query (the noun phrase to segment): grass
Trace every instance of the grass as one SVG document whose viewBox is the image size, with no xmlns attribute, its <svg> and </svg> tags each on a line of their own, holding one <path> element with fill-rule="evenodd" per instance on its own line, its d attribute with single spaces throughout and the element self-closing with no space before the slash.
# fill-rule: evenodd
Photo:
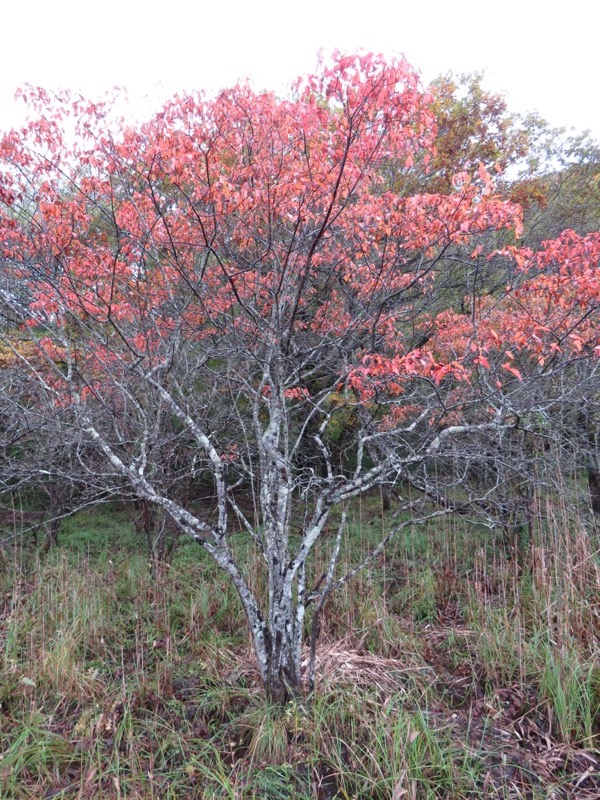
<svg viewBox="0 0 600 800">
<path fill-rule="evenodd" d="M 126 798 L 132 800 L 156 798 L 377 799 L 598 797 L 600 719 L 598 535 L 586 520 L 567 519 L 560 505 L 545 507 L 528 546 L 517 559 L 486 531 L 449 522 L 403 532 L 379 560 L 331 599 L 325 617 L 319 655 L 319 681 L 313 701 L 275 709 L 266 703 L 258 686 L 242 610 L 229 583 L 196 546 L 181 545 L 171 566 L 151 571 L 138 536 L 118 509 L 88 511 L 66 521 L 59 545 L 44 558 L 25 540 L 6 553 L 0 583 L 2 606 L 0 620 L 0 798 Z M 347 564 L 367 552 L 388 522 L 379 514 L 377 497 L 358 505 L 348 534 Z M 317 554 L 316 573 L 327 559 L 327 543 Z"/>
</svg>

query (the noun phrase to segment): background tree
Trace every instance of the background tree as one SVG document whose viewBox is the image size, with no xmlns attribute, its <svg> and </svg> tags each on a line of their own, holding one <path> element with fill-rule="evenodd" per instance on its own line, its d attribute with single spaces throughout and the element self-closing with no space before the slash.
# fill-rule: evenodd
<svg viewBox="0 0 600 800">
<path fill-rule="evenodd" d="M 571 229 L 582 235 L 598 230 L 600 221 L 600 145 L 588 133 L 580 134 L 569 133 L 563 129 L 554 130 L 548 127 L 546 134 L 531 150 L 526 167 L 519 180 L 515 182 L 510 194 L 518 201 L 521 195 L 525 209 L 525 243 L 532 247 L 538 247 L 543 240 L 555 238 L 565 229 Z M 536 187 L 532 193 L 529 187 Z"/>
</svg>

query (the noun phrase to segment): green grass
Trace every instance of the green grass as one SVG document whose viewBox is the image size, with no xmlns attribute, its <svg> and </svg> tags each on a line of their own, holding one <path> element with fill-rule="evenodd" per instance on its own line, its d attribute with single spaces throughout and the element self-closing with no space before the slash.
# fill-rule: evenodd
<svg viewBox="0 0 600 800">
<path fill-rule="evenodd" d="M 594 530 L 546 515 L 518 563 L 488 531 L 448 521 L 401 533 L 382 556 L 329 601 L 323 625 L 322 675 L 314 697 L 282 709 L 268 706 L 258 685 L 242 609 L 229 583 L 197 546 L 183 543 L 170 566 L 151 570 L 140 539 L 119 509 L 96 509 L 73 517 L 64 524 L 59 545 L 43 559 L 26 539 L 7 552 L 0 582 L 2 605 L 0 620 L 0 798 L 222 798 L 377 799 L 550 797 L 552 790 L 583 798 L 598 790 L 588 754 L 597 746 L 600 723 L 598 543 Z M 377 497 L 357 504 L 343 557 L 346 567 L 369 551 L 389 522 L 381 519 Z M 248 571 L 261 586 L 255 554 L 241 538 L 235 545 L 249 561 Z M 322 542 L 312 569 L 317 575 L 327 559 L 329 542 Z"/>
</svg>

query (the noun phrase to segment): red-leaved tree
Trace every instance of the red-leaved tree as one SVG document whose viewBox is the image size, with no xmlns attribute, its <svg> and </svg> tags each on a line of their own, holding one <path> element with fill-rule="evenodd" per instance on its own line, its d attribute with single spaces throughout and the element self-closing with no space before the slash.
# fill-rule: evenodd
<svg viewBox="0 0 600 800">
<path fill-rule="evenodd" d="M 270 697 L 279 701 L 302 690 L 301 655 L 307 622 L 313 622 L 311 681 L 319 616 L 330 593 L 378 554 L 397 526 L 365 561 L 344 574 L 339 568 L 350 500 L 378 486 L 410 483 L 420 491 L 404 501 L 413 525 L 428 516 L 472 509 L 492 520 L 490 500 L 500 472 L 483 486 L 465 482 L 460 503 L 443 492 L 432 468 L 445 458 L 464 463 L 464 476 L 486 442 L 498 445 L 514 429 L 535 431 L 582 389 L 560 378 L 577 367 L 588 382 L 596 374 L 599 236 L 565 235 L 536 254 L 517 249 L 521 209 L 498 196 L 485 170 L 455 175 L 451 193 L 399 196 L 385 179 L 392 164 L 394 176 L 433 157 L 436 127 L 430 101 L 408 64 L 370 56 L 335 57 L 331 66 L 299 82 L 286 101 L 241 85 L 209 99 L 201 95 L 176 97 L 146 124 L 132 128 L 111 118 L 109 107 L 29 92 L 35 120 L 0 141 L 0 184 L 5 360 L 36 388 L 19 401 L 20 412 L 46 414 L 48 432 L 55 417 L 67 418 L 82 447 L 103 459 L 103 469 L 78 461 L 78 481 L 115 488 L 159 510 L 203 548 L 232 579 L 247 617 L 263 682 Z M 240 530 L 249 537 L 264 571 L 264 582 L 249 574 L 230 541 Z M 310 560 L 335 510 L 335 530 L 323 546 L 328 565 L 323 575 L 315 575 Z M 197 485 L 211 486 L 211 509 L 193 499 Z"/>
</svg>

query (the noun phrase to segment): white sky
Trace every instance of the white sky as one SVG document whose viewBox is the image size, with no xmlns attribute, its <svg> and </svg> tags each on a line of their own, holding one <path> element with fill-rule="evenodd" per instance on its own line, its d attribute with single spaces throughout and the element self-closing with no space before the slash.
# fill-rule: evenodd
<svg viewBox="0 0 600 800">
<path fill-rule="evenodd" d="M 553 124 L 589 128 L 600 139 L 600 0 L 570 0 L 566 3 L 536 0 L 386 0 L 344 0 L 300 0 L 296 2 L 268 0 L 186 0 L 95 0 L 3 0 L 0 18 L 3 30 L 0 76 L 0 131 L 18 123 L 20 114 L 12 98 L 17 87 L 27 82 L 50 88 L 71 88 L 93 97 L 117 84 L 128 88 L 131 108 L 139 115 L 143 98 L 163 97 L 178 89 L 207 88 L 212 90 L 234 83 L 238 77 L 250 77 L 258 88 L 282 90 L 295 76 L 314 70 L 318 49 L 351 51 L 360 48 L 388 54 L 404 54 L 427 81 L 444 71 L 486 70 L 486 86 L 507 95 L 511 109 L 520 110 L 536 109 Z"/>
</svg>

